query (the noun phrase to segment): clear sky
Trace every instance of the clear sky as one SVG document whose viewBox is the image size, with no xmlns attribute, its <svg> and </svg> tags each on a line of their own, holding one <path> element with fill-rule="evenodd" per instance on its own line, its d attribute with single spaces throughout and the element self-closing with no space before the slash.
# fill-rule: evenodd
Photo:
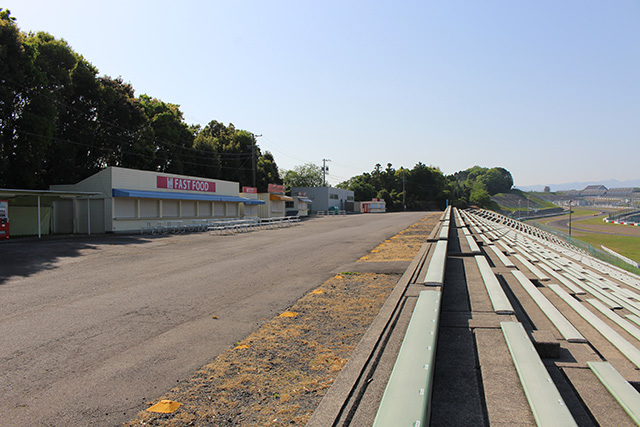
<svg viewBox="0 0 640 427">
<path fill-rule="evenodd" d="M 328 180 L 333 184 L 373 169 L 376 163 L 410 168 L 419 162 L 438 167 L 447 175 L 473 166 L 504 167 L 512 173 L 516 186 L 613 179 L 622 181 L 640 178 L 640 0 L 555 0 L 359 1 L 250 0 L 216 1 L 114 0 L 107 2 L 79 0 L 4 0 L 0 6 L 11 11 L 22 31 L 45 31 L 65 40 L 97 68 L 101 75 L 120 76 L 140 93 L 180 105 L 188 123 L 204 125 L 212 119 L 263 135 L 258 141 L 261 148 L 272 152 L 280 168 L 289 169 L 304 163 L 322 164 L 322 158 L 331 159 Z"/>
</svg>

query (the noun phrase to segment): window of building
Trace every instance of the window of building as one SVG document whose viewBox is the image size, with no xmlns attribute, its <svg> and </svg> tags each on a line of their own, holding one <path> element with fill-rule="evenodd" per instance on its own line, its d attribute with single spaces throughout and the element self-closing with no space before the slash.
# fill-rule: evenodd
<svg viewBox="0 0 640 427">
<path fill-rule="evenodd" d="M 115 206 L 115 218 L 137 218 L 137 199 L 129 198 L 114 198 Z"/>
<path fill-rule="evenodd" d="M 196 202 L 194 201 L 182 201 L 181 204 L 181 216 L 184 217 L 195 217 L 196 215 Z"/>
<path fill-rule="evenodd" d="M 217 217 L 224 217 L 226 214 L 225 203 L 223 202 L 214 202 L 214 216 Z"/>
<path fill-rule="evenodd" d="M 294 206 L 294 202 L 292 201 L 287 201 L 285 204 L 286 208 L 293 208 Z"/>
<path fill-rule="evenodd" d="M 338 195 L 339 194 L 330 194 L 329 197 L 331 199 L 337 200 L 339 198 Z"/>
<path fill-rule="evenodd" d="M 203 202 L 199 202 L 199 216 L 202 217 L 211 217 L 212 210 L 211 209 L 211 202 L 207 202 L 201 201 Z"/>
<path fill-rule="evenodd" d="M 158 200 L 152 199 L 140 199 L 140 218 L 159 218 L 159 204 Z"/>
<path fill-rule="evenodd" d="M 179 215 L 179 201 L 177 200 L 163 200 L 162 207 L 163 218 L 164 217 L 178 217 Z"/>
</svg>

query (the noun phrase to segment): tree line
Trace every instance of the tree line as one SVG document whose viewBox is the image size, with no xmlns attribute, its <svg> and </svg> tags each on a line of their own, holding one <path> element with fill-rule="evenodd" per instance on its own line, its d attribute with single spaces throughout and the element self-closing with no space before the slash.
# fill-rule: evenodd
<svg viewBox="0 0 640 427">
<path fill-rule="evenodd" d="M 96 68 L 62 40 L 44 32 L 25 33 L 20 30 L 10 12 L 0 8 L 0 188 L 46 189 L 51 184 L 73 184 L 108 166 L 115 166 L 236 181 L 242 186 L 253 186 L 254 162 L 258 191 L 266 191 L 267 183 L 281 183 L 277 165 L 271 153 L 259 150 L 252 133 L 213 120 L 203 127 L 186 124 L 179 107 L 144 94 L 136 97 L 132 86 L 119 77 L 99 76 Z"/>
<path fill-rule="evenodd" d="M 388 211 L 415 210 L 431 210 L 442 209 L 448 204 L 462 208 L 474 205 L 486 208 L 495 208 L 490 198 L 493 195 L 510 191 L 513 185 L 513 178 L 509 171 L 501 167 L 488 168 L 477 166 L 446 176 L 437 168 L 418 163 L 411 169 L 401 168 L 395 170 L 390 162 L 384 170 L 380 164 L 376 164 L 372 172 L 359 175 L 339 184 L 337 187 L 354 191 L 354 199 L 360 201 L 369 200 L 373 198 L 384 199 Z"/>
<path fill-rule="evenodd" d="M 258 191 L 266 192 L 268 183 L 285 183 L 289 187 L 322 186 L 322 172 L 319 166 L 306 164 L 280 174 L 273 155 L 260 150 L 252 133 L 212 120 L 204 127 L 186 124 L 180 107 L 145 94 L 136 97 L 133 86 L 119 77 L 99 76 L 97 69 L 64 41 L 44 32 L 23 33 L 9 11 L 0 8 L 0 188 L 46 189 L 51 184 L 74 184 L 108 166 L 114 166 L 235 181 L 242 186 L 253 186 L 254 172 Z M 440 209 L 448 203 L 461 207 L 473 204 L 490 208 L 490 195 L 509 191 L 513 184 L 511 174 L 503 168 L 483 168 L 476 166 L 446 177 L 438 168 L 419 163 L 411 169 L 376 166 L 372 172 L 355 176 L 337 186 L 355 191 L 355 200 L 384 199 L 390 211 Z"/>
</svg>

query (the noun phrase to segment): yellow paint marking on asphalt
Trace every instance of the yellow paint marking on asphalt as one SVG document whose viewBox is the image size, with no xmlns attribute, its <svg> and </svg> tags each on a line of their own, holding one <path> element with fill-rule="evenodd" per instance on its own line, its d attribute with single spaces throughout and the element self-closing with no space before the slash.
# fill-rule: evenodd
<svg viewBox="0 0 640 427">
<path fill-rule="evenodd" d="M 298 313 L 296 312 L 289 311 L 285 311 L 278 317 L 294 317 L 298 316 Z"/>
<path fill-rule="evenodd" d="M 312 294 L 322 294 L 326 291 L 319 289 L 315 289 L 317 290 L 312 291 Z"/>
<path fill-rule="evenodd" d="M 161 400 L 160 402 L 150 407 L 146 410 L 147 412 L 166 413 L 172 413 L 176 411 L 182 404 L 181 403 L 169 400 Z"/>
<path fill-rule="evenodd" d="M 245 349 L 250 348 L 250 346 L 245 344 L 241 344 L 243 345 L 239 345 L 234 348 L 234 349 L 238 350 L 239 349 Z"/>
</svg>

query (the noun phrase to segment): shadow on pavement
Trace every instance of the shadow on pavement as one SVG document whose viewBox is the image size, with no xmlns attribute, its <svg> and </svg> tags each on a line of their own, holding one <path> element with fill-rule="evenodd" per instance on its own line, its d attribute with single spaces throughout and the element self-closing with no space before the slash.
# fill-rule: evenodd
<svg viewBox="0 0 640 427">
<path fill-rule="evenodd" d="M 120 235 L 99 235 L 95 236 L 46 236 L 41 239 L 33 238 L 18 238 L 0 242 L 0 286 L 13 277 L 28 277 L 39 272 L 56 268 L 57 261 L 63 258 L 70 258 L 80 256 L 88 250 L 95 250 L 104 245 L 124 245 L 141 244 L 163 237 Z"/>
</svg>

